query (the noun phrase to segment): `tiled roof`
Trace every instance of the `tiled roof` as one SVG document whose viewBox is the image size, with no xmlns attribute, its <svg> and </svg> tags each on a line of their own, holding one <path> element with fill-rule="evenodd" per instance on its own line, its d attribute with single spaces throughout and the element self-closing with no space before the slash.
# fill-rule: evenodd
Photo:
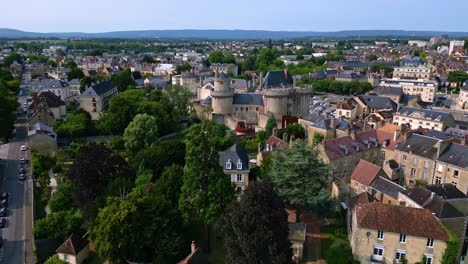
<svg viewBox="0 0 468 264">
<path fill-rule="evenodd" d="M 367 106 L 368 108 L 384 110 L 382 109 L 391 110 L 394 112 L 397 111 L 397 105 L 394 101 L 387 97 L 378 96 L 372 95 L 358 95 L 359 100 Z"/>
<path fill-rule="evenodd" d="M 99 96 L 117 87 L 115 85 L 108 81 L 103 81 L 90 87 L 83 92 L 82 96 Z"/>
<path fill-rule="evenodd" d="M 355 205 L 360 204 L 365 204 L 374 202 L 378 201 L 372 195 L 367 192 L 363 192 L 359 194 L 348 199 L 347 204 L 348 202 L 348 207 L 353 208 L 354 208 Z"/>
<path fill-rule="evenodd" d="M 399 86 L 380 86 L 376 88 L 375 89 L 374 91 L 379 95 L 392 95 L 401 96 L 403 93 L 403 88 Z"/>
<path fill-rule="evenodd" d="M 365 160 L 360 160 L 358 164 L 356 166 L 351 176 L 351 179 L 367 186 L 370 186 L 373 181 L 377 178 L 380 171 L 381 171 L 381 167 L 371 163 Z"/>
<path fill-rule="evenodd" d="M 243 148 L 239 145 L 235 144 L 223 152 L 219 152 L 219 163 L 223 168 L 225 172 L 228 171 L 249 171 L 249 158 L 247 154 Z M 239 160 L 241 161 L 242 165 L 242 169 L 237 169 L 237 164 Z M 226 164 L 229 160 L 231 163 L 231 169 L 226 169 Z"/>
<path fill-rule="evenodd" d="M 405 190 L 405 188 L 391 181 L 379 176 L 380 177 L 376 177 L 374 181 L 372 182 L 370 186 L 374 189 L 395 199 L 398 199 L 398 194 L 403 191 Z"/>
<path fill-rule="evenodd" d="M 278 70 L 276 71 L 269 71 L 264 78 L 263 83 L 263 88 L 276 88 L 286 86 L 290 86 L 293 84 L 293 80 L 291 75 L 290 74 L 287 70 Z"/>
<path fill-rule="evenodd" d="M 368 204 L 361 204 L 356 207 L 357 223 L 359 227 L 377 230 L 381 230 L 385 232 L 390 232 L 426 238 L 430 238 L 438 240 L 447 241 L 449 238 L 448 234 L 433 216 L 429 210 L 410 207 L 406 207 L 381 203 L 372 203 Z"/>
<path fill-rule="evenodd" d="M 435 159 L 436 154 L 438 149 L 434 146 L 439 140 L 432 138 L 416 134 L 411 134 L 408 138 L 399 144 L 396 148 L 398 150 L 409 153 L 410 152 L 415 155 L 431 159 Z"/>
<path fill-rule="evenodd" d="M 261 94 L 257 94 L 245 93 L 240 94 L 236 93 L 233 98 L 233 104 L 236 105 L 263 105 L 263 98 Z"/>
<path fill-rule="evenodd" d="M 58 253 L 66 254 L 76 256 L 82 249 L 88 245 L 88 240 L 82 238 L 76 235 L 72 235 L 64 242 L 60 246 L 56 251 Z"/>
<path fill-rule="evenodd" d="M 405 107 L 400 109 L 397 113 L 398 114 L 406 116 L 413 116 L 419 114 L 424 119 L 439 121 L 443 122 L 443 120 L 447 119 L 451 114 L 446 112 L 433 110 L 415 108 Z"/>
<path fill-rule="evenodd" d="M 268 140 L 264 143 L 267 144 L 270 146 L 275 146 L 275 149 L 280 149 L 289 148 L 289 144 L 283 140 L 273 135 L 268 138 Z"/>
<path fill-rule="evenodd" d="M 431 190 L 424 187 L 415 187 L 401 192 L 406 196 L 418 204 L 422 207 L 429 210 L 435 214 L 438 218 L 442 219 L 446 218 L 463 217 L 463 214 L 461 213 L 447 201 L 442 197 L 432 192 Z"/>
<path fill-rule="evenodd" d="M 37 107 L 39 105 L 45 100 L 46 103 L 49 108 L 59 107 L 66 104 L 65 103 L 65 102 L 61 100 L 58 96 L 53 93 L 49 91 L 41 91 L 33 95 L 33 100 L 30 106 L 29 105 L 29 109 L 33 109 Z M 46 99 L 41 99 L 44 98 Z"/>
</svg>

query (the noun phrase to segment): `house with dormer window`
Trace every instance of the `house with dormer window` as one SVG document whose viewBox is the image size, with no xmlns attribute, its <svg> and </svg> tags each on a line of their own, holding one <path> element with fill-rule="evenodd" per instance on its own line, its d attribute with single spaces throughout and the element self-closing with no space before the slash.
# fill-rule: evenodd
<svg viewBox="0 0 468 264">
<path fill-rule="evenodd" d="M 230 177 L 231 181 L 235 184 L 237 191 L 240 193 L 247 188 L 249 181 L 249 174 L 250 170 L 249 163 L 249 158 L 245 150 L 239 144 L 235 144 L 224 151 L 219 153 L 219 162 L 223 169 L 225 174 Z"/>
</svg>

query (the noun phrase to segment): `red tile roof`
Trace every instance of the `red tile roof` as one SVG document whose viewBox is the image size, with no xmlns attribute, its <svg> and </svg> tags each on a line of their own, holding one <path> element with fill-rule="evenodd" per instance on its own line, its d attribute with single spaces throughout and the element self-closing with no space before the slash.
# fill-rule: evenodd
<svg viewBox="0 0 468 264">
<path fill-rule="evenodd" d="M 368 204 L 358 204 L 356 207 L 357 225 L 360 227 L 401 234 L 405 234 L 420 237 L 429 238 L 446 241 L 450 238 L 445 230 L 432 214 L 429 210 L 409 207 L 379 203 L 370 203 Z"/>
<path fill-rule="evenodd" d="M 275 150 L 278 149 L 289 148 L 289 144 L 283 140 L 273 135 L 266 141 L 266 144 L 270 144 L 268 145 L 273 146 L 274 144 L 274 148 Z"/>
<path fill-rule="evenodd" d="M 71 235 L 66 241 L 62 243 L 56 251 L 58 253 L 66 254 L 76 256 L 82 249 L 88 245 L 88 240 L 82 238 L 76 235 Z"/>
<path fill-rule="evenodd" d="M 356 166 L 351 176 L 351 179 L 356 181 L 367 186 L 371 186 L 370 185 L 378 175 L 381 169 L 381 167 L 364 160 L 360 160 L 358 164 Z"/>
</svg>

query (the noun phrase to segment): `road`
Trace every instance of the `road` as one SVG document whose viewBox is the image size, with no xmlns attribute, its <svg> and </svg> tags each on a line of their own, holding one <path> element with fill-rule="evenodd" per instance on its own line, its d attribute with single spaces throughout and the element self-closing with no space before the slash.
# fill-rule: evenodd
<svg viewBox="0 0 468 264">
<path fill-rule="evenodd" d="M 33 251 L 33 235 L 32 231 L 33 219 L 33 208 L 32 206 L 33 192 L 32 188 L 33 184 L 29 162 L 25 167 L 26 171 L 26 180 L 21 183 L 18 179 L 18 173 L 20 165 L 19 158 L 24 155 L 30 161 L 30 155 L 29 151 L 25 152 L 20 151 L 21 145 L 26 145 L 27 137 L 27 120 L 25 116 L 20 116 L 16 124 L 16 138 L 9 143 L 0 146 L 0 154 L 2 159 L 2 166 L 0 169 L 0 188 L 1 192 L 7 192 L 10 194 L 6 227 L 2 229 L 3 247 L 0 251 L 0 263 L 16 264 L 31 263 L 35 263 L 35 257 Z M 22 105 L 27 100 L 24 95 L 19 100 Z"/>
</svg>

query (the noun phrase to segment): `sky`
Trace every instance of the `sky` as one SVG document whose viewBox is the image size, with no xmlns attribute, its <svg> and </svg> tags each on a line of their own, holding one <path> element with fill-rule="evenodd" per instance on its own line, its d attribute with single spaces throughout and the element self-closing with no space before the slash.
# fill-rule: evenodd
<svg viewBox="0 0 468 264">
<path fill-rule="evenodd" d="M 2 0 L 0 14 L 0 28 L 9 28 L 35 32 L 102 32 L 128 30 L 173 29 L 245 29 L 285 31 L 327 31 L 381 29 L 447 31 L 468 31 L 468 0 L 303 0 L 157 0 L 78 0 L 74 1 L 60 0 Z"/>
</svg>

